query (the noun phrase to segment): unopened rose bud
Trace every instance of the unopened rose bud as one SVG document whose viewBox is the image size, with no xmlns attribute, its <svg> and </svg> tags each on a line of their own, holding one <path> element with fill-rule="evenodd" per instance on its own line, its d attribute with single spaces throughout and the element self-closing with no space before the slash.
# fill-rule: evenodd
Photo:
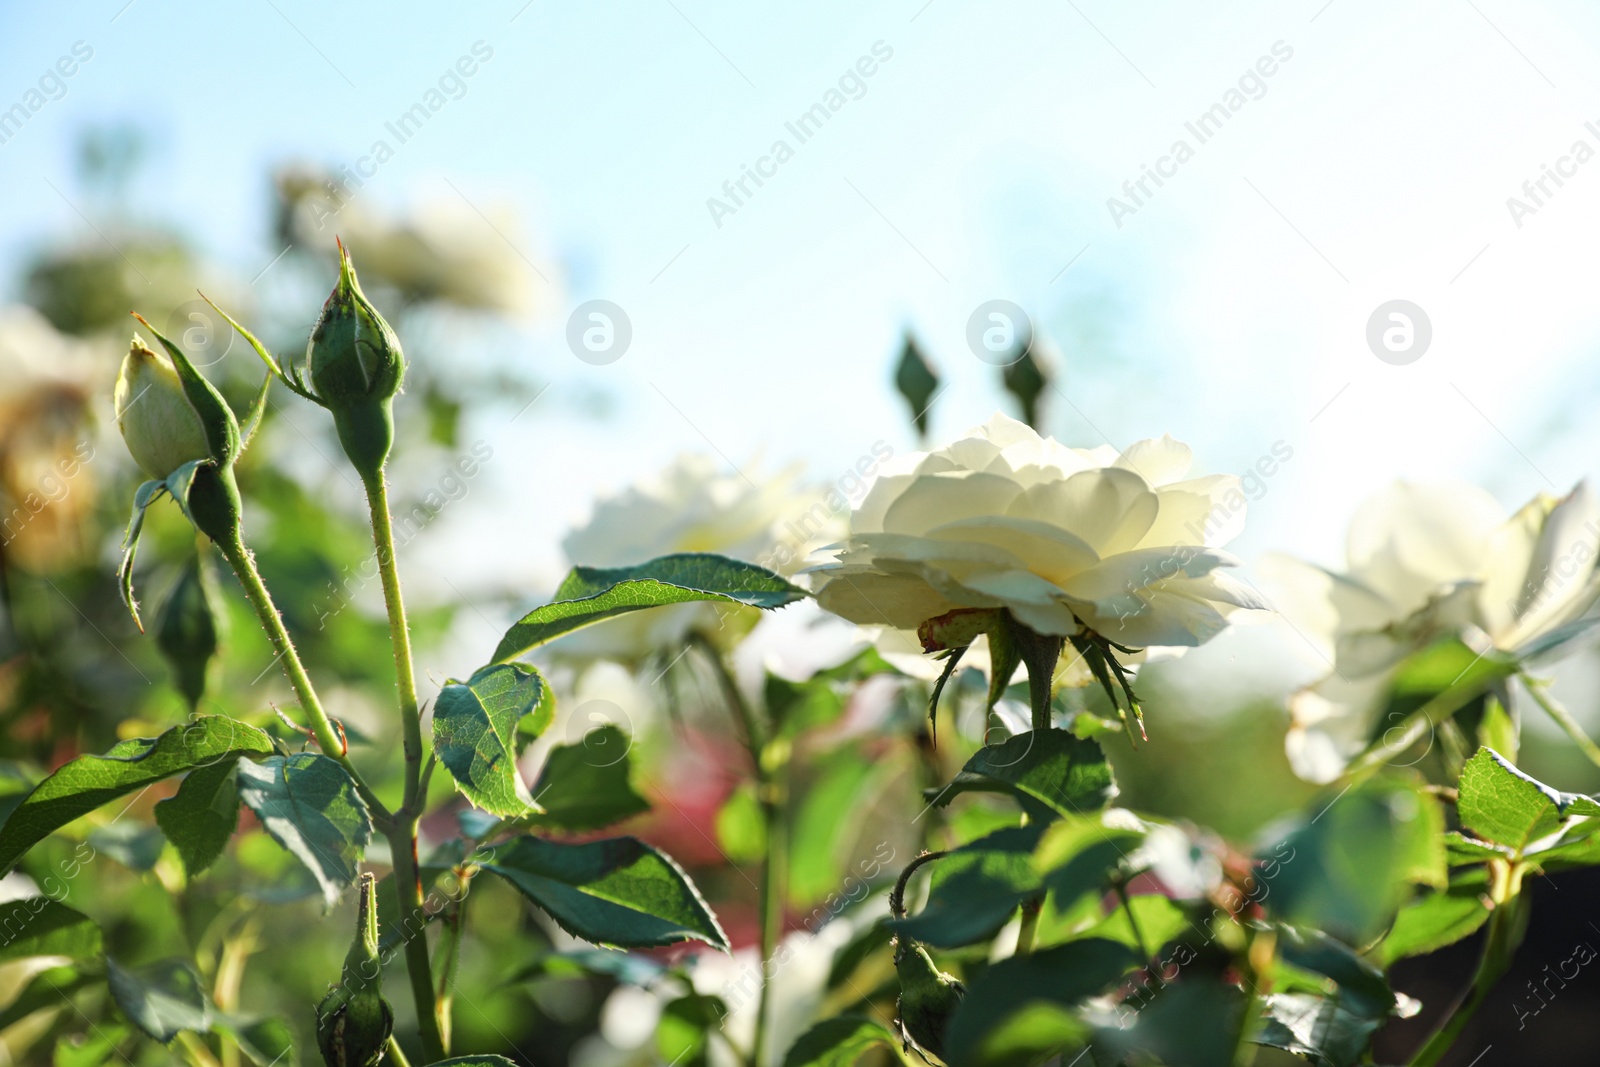
<svg viewBox="0 0 1600 1067">
<path fill-rule="evenodd" d="M 385 462 L 393 442 L 392 399 L 402 386 L 405 359 L 394 331 L 362 293 L 347 251 L 340 245 L 340 276 L 313 329 L 306 353 L 313 394 L 332 412 L 343 449 L 364 478 L 375 476 Z"/>
<path fill-rule="evenodd" d="M 211 450 L 201 417 L 187 396 L 171 358 L 150 348 L 136 335 L 121 366 L 114 393 L 114 405 L 118 427 L 135 462 L 149 477 L 162 480 L 186 462 L 210 458 Z"/>
<path fill-rule="evenodd" d="M 378 933 L 374 876 L 368 871 L 361 876 L 356 935 L 344 963 L 340 985 L 327 994 L 317 1008 L 317 1039 L 327 1067 L 375 1067 L 383 1058 L 386 1046 L 393 1029 L 393 1011 L 381 994 L 381 959 L 378 952 Z"/>
</svg>

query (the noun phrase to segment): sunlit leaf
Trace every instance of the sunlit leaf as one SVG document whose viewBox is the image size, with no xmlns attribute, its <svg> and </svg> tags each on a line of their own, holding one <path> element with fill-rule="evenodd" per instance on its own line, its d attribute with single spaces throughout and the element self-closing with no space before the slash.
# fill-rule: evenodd
<svg viewBox="0 0 1600 1067">
<path fill-rule="evenodd" d="M 222 853 L 237 826 L 240 806 L 235 761 L 222 761 L 192 771 L 183 781 L 175 795 L 156 803 L 154 813 L 157 824 L 177 849 L 190 876 L 198 875 L 209 867 Z"/>
<path fill-rule="evenodd" d="M 806 592 L 763 567 L 710 553 L 679 553 L 631 567 L 609 569 L 576 567 L 557 589 L 555 601 L 528 613 L 505 634 L 493 656 L 494 663 L 505 662 L 574 629 L 623 613 L 672 604 L 699 601 L 721 602 L 771 609 L 805 598 Z"/>
<path fill-rule="evenodd" d="M 122 741 L 103 755 L 78 757 L 59 768 L 28 795 L 0 828 L 0 871 L 8 871 L 27 850 L 52 832 L 108 802 L 173 775 L 242 756 L 269 756 L 274 750 L 269 735 L 252 726 L 223 716 L 201 716 L 182 726 L 175 727 L 154 739 L 144 738 Z"/>
<path fill-rule="evenodd" d="M 916 915 L 892 922 L 897 932 L 938 948 L 954 948 L 992 938 L 1015 913 L 1021 902 L 1043 894 L 1042 884 L 1033 862 L 1033 850 L 1039 839 L 1038 827 L 999 830 L 952 852 L 933 864 L 927 901 Z"/>
<path fill-rule="evenodd" d="M 1111 771 L 1099 743 L 1075 737 L 1061 729 L 1017 734 L 998 745 L 982 747 L 969 760 L 953 781 L 943 788 L 926 790 L 924 795 L 936 806 L 945 806 L 956 796 L 969 791 L 1011 793 L 1028 808 L 1058 815 L 1070 815 L 1096 811 L 1105 806 L 1116 793 Z"/>
<path fill-rule="evenodd" d="M 571 934 L 597 944 L 642 949 L 696 938 L 721 949 L 729 947 L 725 934 L 688 876 L 668 857 L 635 838 L 624 837 L 571 845 L 528 836 L 483 851 L 478 858 L 484 869 L 506 879 Z"/>
<path fill-rule="evenodd" d="M 102 950 L 101 930 L 88 916 L 53 899 L 40 896 L 17 899 L 0 904 L 0 962 L 43 956 L 59 956 L 80 961 L 95 960 Z"/>
<path fill-rule="evenodd" d="M 997 1067 L 1019 1067 L 1039 1063 L 1065 1047 L 1086 1042 L 1090 1028 L 1070 1010 L 1084 1000 L 1112 988 L 1140 959 L 1137 953 L 1114 941 L 1086 939 L 1003 960 L 984 971 L 969 987 L 950 1024 L 946 1042 L 949 1062 Z"/>
<path fill-rule="evenodd" d="M 1386 967 L 1403 958 L 1428 954 L 1471 935 L 1487 921 L 1491 912 L 1485 895 L 1475 889 L 1451 890 L 1446 892 L 1424 894 L 1400 910 L 1390 930 L 1378 947 L 1378 956 Z"/>
<path fill-rule="evenodd" d="M 477 670 L 467 682 L 450 681 L 442 689 L 435 703 L 432 731 L 436 754 L 463 793 L 480 809 L 505 817 L 515 817 L 537 809 L 516 767 L 518 726 L 525 717 L 532 717 L 539 733 L 546 729 L 554 712 L 553 696 L 540 673 L 532 667 L 515 663 L 491 665 Z"/>
<path fill-rule="evenodd" d="M 1564 818 L 1576 815 L 1591 816 L 1600 814 L 1600 805 L 1588 796 L 1560 792 L 1525 774 L 1492 749 L 1479 750 L 1463 769 L 1460 780 L 1458 810 L 1463 826 L 1485 839 L 1520 850 L 1535 840 L 1558 831 Z"/>
<path fill-rule="evenodd" d="M 333 759 L 319 754 L 301 753 L 286 757 L 273 756 L 259 763 L 243 761 L 238 764 L 238 795 L 243 804 L 251 809 L 271 836 L 306 867 L 319 884 L 326 905 L 331 908 L 343 889 L 354 883 L 360 859 L 371 838 L 372 828 L 369 813 L 347 772 Z"/>
<path fill-rule="evenodd" d="M 898 1039 L 889 1029 L 874 1019 L 857 1015 L 842 1015 L 818 1023 L 799 1037 L 784 1056 L 783 1067 L 851 1067 L 870 1051 L 881 1046 L 894 1050 Z"/>
</svg>

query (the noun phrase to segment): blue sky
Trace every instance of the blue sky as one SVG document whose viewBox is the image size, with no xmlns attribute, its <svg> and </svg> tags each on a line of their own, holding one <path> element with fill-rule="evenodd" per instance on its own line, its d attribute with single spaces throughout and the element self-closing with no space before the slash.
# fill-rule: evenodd
<svg viewBox="0 0 1600 1067">
<path fill-rule="evenodd" d="M 1049 397 L 1051 430 L 1077 445 L 1170 433 L 1193 444 L 1205 470 L 1242 472 L 1281 441 L 1294 451 L 1254 506 L 1243 552 L 1285 548 L 1333 562 L 1354 503 L 1390 478 L 1469 477 L 1512 505 L 1596 472 L 1593 244 L 1600 218 L 1600 160 L 1583 164 L 1519 221 L 1506 204 L 1582 139 L 1600 149 L 1594 61 L 1600 13 L 1576 3 L 1443 2 L 1390 5 L 1370 0 L 1208 4 L 823 2 L 781 8 L 701 0 L 365 5 L 256 0 L 224 5 L 112 0 L 68 5 L 5 5 L 0 19 L 0 110 L 18 101 L 80 40 L 94 54 L 0 151 L 0 262 L 8 268 L 43 238 L 85 228 L 72 203 L 71 144 L 85 123 L 129 118 L 152 134 L 153 159 L 134 195 L 141 212 L 179 226 L 245 283 L 277 254 L 267 234 L 268 172 L 286 159 L 352 164 L 478 42 L 493 55 L 359 193 L 386 208 L 451 197 L 517 209 L 519 250 L 561 270 L 505 356 L 553 386 L 527 419 L 475 427 L 517 460 L 494 475 L 542 490 L 496 501 L 494 516 L 518 530 L 498 560 L 534 582 L 551 580 L 560 530 L 584 514 L 594 490 L 620 488 L 679 449 L 715 450 L 739 465 L 803 460 L 817 479 L 833 479 L 882 438 L 902 452 L 916 443 L 886 378 L 901 330 L 914 327 L 950 384 L 934 408 L 935 439 L 982 421 L 1002 402 L 992 369 L 966 350 L 966 320 L 980 302 L 1001 297 L 1023 306 L 1063 352 L 1062 394 Z M 608 367 L 579 362 L 562 341 L 570 309 L 593 297 L 616 301 L 634 323 L 630 352 Z M 1433 322 L 1431 349 L 1407 367 L 1378 361 L 1364 340 L 1373 309 L 1397 297 L 1418 303 Z M 785 129 L 877 48 L 892 51 L 814 137 L 799 145 Z M 714 219 L 706 201 L 787 137 L 795 152 L 730 216 Z M 1115 219 L 1106 201 L 1158 164 L 1172 172 L 1132 213 Z M 1238 88 L 1243 103 L 1203 145 L 1184 127 Z M 1160 162 L 1182 138 L 1194 152 L 1180 165 Z M 1241 84 L 1278 47 L 1273 73 Z M 607 396 L 604 419 L 578 400 Z"/>
</svg>

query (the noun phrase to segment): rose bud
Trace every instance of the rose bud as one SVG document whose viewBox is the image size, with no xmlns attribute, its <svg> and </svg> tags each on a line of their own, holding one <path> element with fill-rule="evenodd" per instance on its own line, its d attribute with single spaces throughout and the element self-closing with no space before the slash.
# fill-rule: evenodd
<svg viewBox="0 0 1600 1067">
<path fill-rule="evenodd" d="M 340 985 L 329 992 L 318 1006 L 316 1026 L 318 1044 L 328 1067 L 375 1067 L 382 1059 L 393 1028 L 393 1011 L 381 995 L 381 961 L 378 950 L 378 931 L 374 877 L 369 871 L 361 874 L 356 934 L 343 966 Z"/>
<path fill-rule="evenodd" d="M 392 398 L 401 389 L 405 361 L 395 332 L 362 293 L 347 250 L 340 244 L 340 276 L 311 333 L 306 353 L 313 395 L 332 412 L 343 449 L 364 479 L 375 477 L 386 460 L 393 442 Z"/>
<path fill-rule="evenodd" d="M 211 450 L 201 417 L 186 394 L 172 360 L 148 347 L 136 335 L 122 364 L 113 396 L 117 423 L 133 459 L 150 478 L 164 479 L 187 461 L 209 459 Z"/>
</svg>

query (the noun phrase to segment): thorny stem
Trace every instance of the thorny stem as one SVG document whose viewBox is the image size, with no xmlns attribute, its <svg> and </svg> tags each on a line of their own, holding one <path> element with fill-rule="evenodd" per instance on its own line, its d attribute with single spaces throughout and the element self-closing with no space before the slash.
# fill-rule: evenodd
<svg viewBox="0 0 1600 1067">
<path fill-rule="evenodd" d="M 718 649 L 703 633 L 691 633 L 690 642 L 702 651 L 717 679 L 727 704 L 740 722 L 755 774 L 758 800 L 763 816 L 765 839 L 759 882 L 760 970 L 760 991 L 750 1061 L 757 1067 L 764 1063 L 771 1004 L 771 983 L 770 964 L 783 931 L 783 894 L 787 879 L 787 835 L 784 815 L 786 800 L 781 762 L 768 742 L 752 708 L 729 671 Z"/>
<path fill-rule="evenodd" d="M 423 803 L 421 792 L 423 751 L 419 705 L 416 692 L 410 638 L 397 567 L 388 492 L 382 469 L 362 475 L 369 506 L 374 543 L 387 612 L 396 670 L 398 699 L 402 727 L 405 770 L 402 803 L 389 834 L 402 924 L 416 931 L 405 939 L 406 960 L 426 1062 L 442 1059 L 447 1053 L 427 942 L 417 850 L 417 830 Z"/>
<path fill-rule="evenodd" d="M 935 851 L 923 853 L 908 863 L 899 876 L 889 898 L 889 904 L 892 919 L 905 919 L 904 895 L 911 876 L 922 866 L 947 856 L 948 851 Z"/>
<path fill-rule="evenodd" d="M 1522 673 L 1520 677 L 1526 690 L 1538 705 L 1570 736 L 1587 758 L 1600 766 L 1600 745 L 1591 739 L 1567 709 L 1547 693 L 1548 682 Z"/>
<path fill-rule="evenodd" d="M 279 660 L 300 705 L 310 719 L 312 733 L 325 754 L 340 763 L 371 810 L 375 821 L 382 825 L 387 825 L 393 816 L 366 783 L 348 756 L 347 745 L 328 717 L 317 695 L 295 647 L 264 583 L 252 555 L 236 532 L 230 543 L 219 543 L 218 547 L 233 569 Z"/>
</svg>

